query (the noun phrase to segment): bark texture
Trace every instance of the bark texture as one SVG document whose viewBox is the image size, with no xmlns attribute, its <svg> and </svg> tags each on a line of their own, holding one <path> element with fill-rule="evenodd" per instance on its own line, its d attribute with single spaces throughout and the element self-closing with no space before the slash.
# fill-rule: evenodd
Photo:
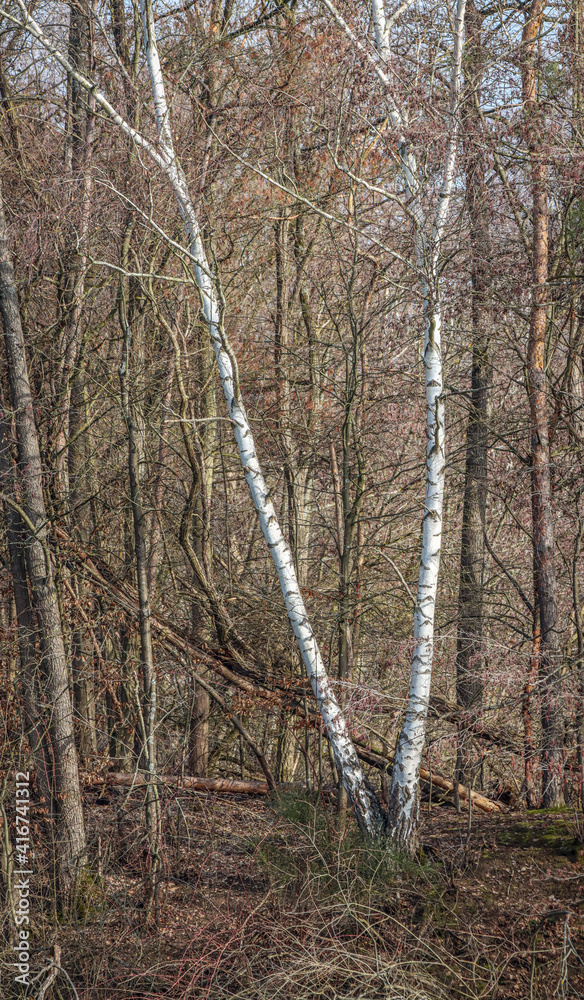
<svg viewBox="0 0 584 1000">
<path fill-rule="evenodd" d="M 434 622 L 441 550 L 445 463 L 445 437 L 441 335 L 442 319 L 439 262 L 452 193 L 457 152 L 461 69 L 464 31 L 465 0 L 458 0 L 456 11 L 450 93 L 450 133 L 445 158 L 442 184 L 430 239 L 426 237 L 420 225 L 419 208 L 416 212 L 416 252 L 422 279 L 425 318 L 424 361 L 427 412 L 426 427 L 426 477 L 421 556 L 414 619 L 414 647 L 407 710 L 395 753 L 388 818 L 388 832 L 392 839 L 412 850 L 416 844 L 419 815 L 419 778 L 424 746 L 432 673 Z M 389 53 L 388 30 L 380 0 L 373 0 L 378 50 L 386 61 Z M 410 175 L 415 163 L 405 150 L 400 152 L 406 186 L 411 187 Z"/>
<path fill-rule="evenodd" d="M 563 805 L 563 742 L 564 730 L 560 678 L 560 637 L 558 631 L 558 617 L 553 508 L 548 412 L 548 392 L 546 368 L 546 341 L 548 288 L 548 182 L 545 155 L 545 113 L 538 95 L 537 47 L 546 7 L 545 0 L 534 0 L 528 10 L 523 34 L 521 64 L 524 114 L 531 167 L 533 224 L 532 241 L 532 295 L 527 360 L 527 383 L 531 422 L 531 443 L 532 519 L 535 573 L 540 622 L 539 667 L 541 693 L 542 751 L 542 799 L 546 809 Z"/>
<path fill-rule="evenodd" d="M 490 374 L 488 354 L 489 327 L 492 319 L 489 306 L 490 263 L 489 203 L 486 182 L 486 157 L 479 110 L 480 88 L 483 73 L 481 35 L 483 18 L 472 2 L 467 4 L 465 15 L 467 46 L 464 63 L 465 91 L 461 109 L 463 132 L 467 199 L 470 227 L 472 294 L 471 308 L 472 328 L 472 359 L 471 394 L 466 437 L 465 473 L 458 610 L 457 663 L 457 698 L 460 705 L 470 710 L 471 717 L 480 715 L 483 686 L 482 675 L 483 583 L 485 552 L 484 542 L 488 445 L 488 417 Z"/>
<path fill-rule="evenodd" d="M 0 190 L 0 303 L 17 443 L 19 483 L 23 495 L 22 502 L 25 536 L 23 540 L 32 607 L 38 624 L 42 699 L 49 712 L 47 725 L 51 746 L 51 797 L 56 826 L 57 891 L 63 908 L 68 907 L 74 894 L 76 875 L 85 855 L 85 835 L 73 725 L 73 716 L 61 619 L 53 575 L 42 479 L 42 467 L 17 292 L 14 279 L 6 224 Z"/>
</svg>

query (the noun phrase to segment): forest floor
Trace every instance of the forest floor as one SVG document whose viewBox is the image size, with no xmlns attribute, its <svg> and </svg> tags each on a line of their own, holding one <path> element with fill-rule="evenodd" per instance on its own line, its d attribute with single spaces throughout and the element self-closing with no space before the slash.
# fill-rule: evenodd
<svg viewBox="0 0 584 1000">
<path fill-rule="evenodd" d="M 584 995 L 584 851 L 581 825 L 573 810 L 473 816 L 469 838 L 467 815 L 457 815 L 452 806 L 423 806 L 420 855 L 413 860 L 361 844 L 350 818 L 344 831 L 339 831 L 334 809 L 288 793 L 274 800 L 182 794 L 166 803 L 162 877 L 157 895 L 156 926 L 144 926 L 145 851 L 140 836 L 141 796 L 111 789 L 106 800 L 88 792 L 87 817 L 98 868 L 88 887 L 86 906 L 73 925 L 38 918 L 36 966 L 41 967 L 56 936 L 62 949 L 61 963 L 75 985 L 79 1000 L 134 1000 L 163 997 L 256 1000 L 445 1000 L 449 998 L 540 1000 Z M 58 976 L 52 997 L 65 1000 L 74 995 L 64 976 Z"/>
</svg>

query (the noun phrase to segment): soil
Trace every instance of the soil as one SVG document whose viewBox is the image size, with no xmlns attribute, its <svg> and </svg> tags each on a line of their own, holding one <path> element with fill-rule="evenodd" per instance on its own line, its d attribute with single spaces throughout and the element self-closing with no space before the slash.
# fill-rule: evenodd
<svg viewBox="0 0 584 1000">
<path fill-rule="evenodd" d="M 36 963 L 40 969 L 56 936 L 62 948 L 62 963 L 82 1000 L 134 1000 L 159 997 L 258 1000 L 302 1000 L 317 996 L 331 1000 L 442 1000 L 446 998 L 525 1000 L 584 996 L 584 868 L 583 823 L 573 810 L 473 815 L 469 838 L 467 816 L 445 806 L 423 807 L 420 850 L 414 859 L 361 844 L 350 817 L 342 830 L 333 808 L 290 795 L 273 800 L 193 794 L 170 798 L 164 809 L 163 872 L 150 925 L 143 909 L 149 862 L 140 826 L 142 796 L 124 791 L 87 796 L 87 816 L 93 855 L 99 859 L 74 924 L 55 925 L 47 906 L 37 914 Z M 64 978 L 55 997 L 74 996 Z"/>
</svg>

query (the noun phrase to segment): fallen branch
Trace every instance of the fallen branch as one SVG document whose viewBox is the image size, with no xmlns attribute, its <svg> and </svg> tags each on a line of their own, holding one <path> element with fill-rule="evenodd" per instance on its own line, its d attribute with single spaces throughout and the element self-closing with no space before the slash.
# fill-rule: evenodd
<svg viewBox="0 0 584 1000">
<path fill-rule="evenodd" d="M 255 755 L 266 778 L 267 783 L 270 789 L 276 789 L 276 784 L 275 780 L 264 755 L 251 735 L 243 725 L 240 719 L 235 713 L 231 713 L 226 705 L 224 700 L 220 694 L 206 681 L 197 673 L 193 671 L 193 678 L 195 682 L 200 685 L 221 708 L 231 722 L 234 727 L 248 744 Z"/>
<path fill-rule="evenodd" d="M 222 794 L 236 794 L 267 795 L 270 789 L 267 781 L 259 781 L 213 778 L 205 778 L 190 776 L 159 775 L 155 778 L 157 783 L 173 788 Z M 135 788 L 144 788 L 148 783 L 149 777 L 141 773 L 121 773 L 109 772 L 103 775 L 89 774 L 80 775 L 82 783 L 85 787 L 106 786 L 117 786 Z"/>
<path fill-rule="evenodd" d="M 381 745 L 372 745 L 371 750 L 353 737 L 359 758 L 380 770 L 386 771 L 390 769 L 393 762 L 393 755 L 385 753 Z M 419 772 L 421 780 L 425 781 L 449 793 L 454 793 L 454 784 L 449 779 L 421 767 Z M 500 804 L 471 789 L 470 794 L 472 804 L 481 811 L 488 813 L 502 812 Z M 469 790 L 466 786 L 458 785 L 460 799 L 468 801 Z"/>
<path fill-rule="evenodd" d="M 191 664 L 200 663 L 207 666 L 229 683 L 255 698 L 261 699 L 272 703 L 282 700 L 291 701 L 290 692 L 278 692 L 263 687 L 259 676 L 252 668 L 245 670 L 229 656 L 223 657 L 220 652 L 204 649 L 194 644 L 176 625 L 172 626 L 159 615 L 151 613 L 150 622 L 159 640 L 176 652 L 180 652 Z M 108 594 L 116 604 L 135 618 L 139 618 L 139 604 L 137 592 L 127 584 L 122 585 L 115 581 L 109 568 L 101 561 L 91 556 L 60 527 L 56 525 L 55 534 L 70 551 L 73 558 L 77 559 L 88 576 Z M 299 689 L 297 697 L 303 697 Z"/>
<path fill-rule="evenodd" d="M 205 665 L 224 680 L 255 699 L 270 705 L 284 705 L 303 716 L 303 704 L 307 691 L 307 683 L 297 682 L 285 688 L 275 683 L 271 690 L 263 686 L 259 675 L 251 668 L 242 671 L 241 664 L 215 650 L 201 649 L 176 625 L 172 625 L 157 614 L 151 614 L 151 625 L 158 638 L 167 648 L 184 656 L 191 665 L 198 663 Z M 97 558 L 90 555 L 60 527 L 56 525 L 55 534 L 71 551 L 73 556 L 77 558 L 89 576 L 121 607 L 135 618 L 139 617 L 139 605 L 137 593 L 127 584 L 121 585 L 116 581 L 108 567 Z M 475 721 L 467 727 L 475 738 L 484 739 L 520 756 L 524 751 L 513 735 L 495 731 L 480 721 Z M 431 695 L 431 710 L 453 724 L 458 721 L 463 711 L 459 706 L 437 695 Z M 316 709 L 308 714 L 317 719 Z M 449 780 L 439 777 L 440 782 Z M 378 766 L 385 767 L 387 762 Z"/>
<path fill-rule="evenodd" d="M 185 776 L 159 775 L 156 779 L 158 783 L 173 788 L 222 794 L 234 794 L 267 795 L 272 789 L 267 781 L 261 781 Z M 147 786 L 148 776 L 141 773 L 132 774 L 109 772 L 103 775 L 89 774 L 80 775 L 83 785 L 89 787 L 102 785 L 141 788 Z M 361 760 L 381 770 L 387 770 L 392 762 L 373 751 L 360 746 L 356 749 Z M 454 793 L 454 783 L 442 776 L 421 767 L 420 778 L 449 793 Z M 471 800 L 474 806 L 481 811 L 491 813 L 502 811 L 499 804 L 476 792 L 471 790 Z M 281 783 L 273 787 L 282 790 L 299 789 L 303 786 L 288 783 Z M 468 788 L 459 784 L 459 794 L 461 799 L 468 799 Z"/>
</svg>

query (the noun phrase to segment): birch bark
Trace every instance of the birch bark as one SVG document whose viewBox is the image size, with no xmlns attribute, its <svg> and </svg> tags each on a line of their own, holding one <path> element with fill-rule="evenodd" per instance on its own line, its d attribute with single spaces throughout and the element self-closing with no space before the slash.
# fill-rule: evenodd
<svg viewBox="0 0 584 1000">
<path fill-rule="evenodd" d="M 163 79 L 156 42 L 155 27 L 151 0 L 139 0 L 144 28 L 145 51 L 150 77 L 160 145 L 165 161 L 165 171 L 172 185 L 188 236 L 196 281 L 201 295 L 203 312 L 207 323 L 246 481 L 260 521 L 261 528 L 277 572 L 287 611 L 333 750 L 337 766 L 341 774 L 358 822 L 364 833 L 374 837 L 382 832 L 383 816 L 375 794 L 369 786 L 349 735 L 347 726 L 324 666 L 315 636 L 308 618 L 297 580 L 292 553 L 282 533 L 259 462 L 239 386 L 237 363 L 223 328 L 223 304 L 216 292 L 185 176 L 174 152 Z"/>
<path fill-rule="evenodd" d="M 292 555 L 281 530 L 262 473 L 239 387 L 237 364 L 223 328 L 223 303 L 210 269 L 186 178 L 174 151 L 163 79 L 157 50 L 152 0 L 139 0 L 144 29 L 144 48 L 150 76 L 159 143 L 155 146 L 121 117 L 93 83 L 77 71 L 76 78 L 94 97 L 97 106 L 153 161 L 171 183 L 185 227 L 194 271 L 245 476 L 279 580 L 290 621 L 333 748 L 334 755 L 362 830 L 373 836 L 381 834 L 384 824 L 381 808 L 364 775 L 328 677 L 300 593 Z M 459 83 L 465 1 L 459 0 L 457 7 L 449 116 L 449 138 L 441 188 L 431 237 L 424 240 L 416 163 L 405 138 L 402 118 L 389 90 L 389 79 L 382 66 L 389 58 L 388 26 L 379 0 L 374 0 L 378 57 L 365 54 L 385 87 L 389 116 L 398 133 L 398 151 L 405 182 L 411 198 L 410 209 L 416 219 L 418 266 L 422 268 L 426 327 L 424 351 L 427 406 L 427 479 L 422 553 L 415 624 L 415 642 L 409 704 L 394 771 L 390 829 L 404 839 L 414 830 L 417 816 L 417 780 L 423 747 L 431 670 L 434 613 L 440 550 L 444 472 L 444 427 L 440 341 L 441 319 L 438 274 L 439 255 L 452 192 L 456 154 Z M 19 21 L 5 10 L 6 16 L 30 32 L 69 73 L 75 73 L 66 57 L 53 45 L 27 11 L 23 0 L 17 0 L 23 18 Z M 366 51 L 329 1 L 322 0 L 361 51 Z"/>
<path fill-rule="evenodd" d="M 414 620 L 414 645 L 407 710 L 395 753 L 387 827 L 389 836 L 410 848 L 415 843 L 419 814 L 418 796 L 419 776 L 424 745 L 432 672 L 434 624 L 442 538 L 442 521 L 445 469 L 445 438 L 441 336 L 442 323 L 439 266 L 445 228 L 451 200 L 457 151 L 461 72 L 464 31 L 465 0 L 458 0 L 455 15 L 449 109 L 449 137 L 444 164 L 442 185 L 437 204 L 431 237 L 427 241 L 423 232 L 416 163 L 404 140 L 399 151 L 406 188 L 415 193 L 414 206 L 416 253 L 422 279 L 425 318 L 424 359 L 427 410 L 426 429 L 426 480 L 421 554 Z M 372 7 L 376 48 L 385 67 L 390 61 L 389 27 L 382 0 L 372 0 Z M 403 120 L 392 98 L 391 108 L 395 122 L 403 129 Z"/>
<path fill-rule="evenodd" d="M 430 237 L 425 234 L 425 219 L 420 196 L 421 188 L 416 160 L 406 140 L 407 120 L 393 96 L 390 76 L 393 57 L 390 44 L 390 21 L 386 16 L 383 0 L 372 0 L 372 17 L 375 45 L 375 55 L 361 42 L 330 0 L 321 1 L 358 51 L 364 56 L 382 84 L 389 118 L 398 136 L 398 154 L 405 186 L 410 198 L 409 206 L 414 222 L 415 254 L 423 292 L 425 329 L 423 358 L 424 362 L 427 412 L 426 427 L 426 476 L 422 544 L 414 622 L 414 643 L 407 710 L 395 753 L 387 825 L 387 835 L 411 849 L 415 843 L 418 820 L 418 789 L 428 710 L 432 670 L 434 622 L 441 548 L 445 461 L 445 440 L 441 342 L 440 258 L 453 187 L 457 151 L 462 57 L 466 0 L 458 0 L 455 16 L 447 132 L 448 138 L 441 185 Z"/>
<path fill-rule="evenodd" d="M 202 310 L 209 332 L 244 474 L 281 587 L 288 616 L 341 774 L 361 830 L 370 837 L 381 836 L 384 826 L 384 818 L 377 797 L 366 779 L 325 667 L 301 596 L 291 551 L 281 530 L 259 462 L 239 386 L 237 363 L 223 327 L 223 304 L 217 291 L 207 259 L 196 214 L 184 172 L 175 154 L 160 62 L 156 41 L 155 26 L 151 0 L 139 0 L 144 30 L 144 48 L 150 77 L 158 136 L 158 146 L 150 142 L 118 113 L 93 82 L 74 69 L 68 60 L 44 34 L 37 22 L 30 16 L 22 0 L 17 0 L 22 16 L 21 22 L 3 8 L 3 13 L 38 40 L 54 59 L 92 94 L 96 104 L 114 124 L 140 148 L 145 151 L 171 184 L 186 231 L 195 279 L 201 298 Z"/>
</svg>

